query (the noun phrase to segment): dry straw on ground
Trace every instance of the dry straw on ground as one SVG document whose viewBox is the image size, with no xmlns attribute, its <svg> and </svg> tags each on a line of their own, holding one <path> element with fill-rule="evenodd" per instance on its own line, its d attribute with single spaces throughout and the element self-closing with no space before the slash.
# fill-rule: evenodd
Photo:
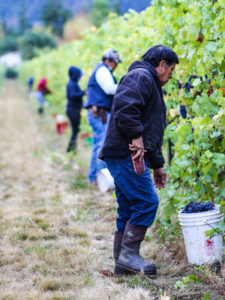
<svg viewBox="0 0 225 300">
<path fill-rule="evenodd" d="M 207 292 L 211 293 L 213 299 L 218 299 L 224 289 L 224 278 L 212 268 L 206 268 L 201 272 L 195 270 L 187 265 L 182 238 L 178 237 L 176 244 L 164 243 L 157 241 L 154 231 L 152 241 L 144 243 L 142 253 L 147 259 L 154 259 L 159 269 L 157 278 L 153 279 L 141 276 L 121 277 L 108 277 L 103 275 L 113 272 L 112 244 L 115 227 L 116 207 L 115 198 L 110 195 L 101 195 L 95 188 L 87 186 L 86 177 L 90 150 L 85 148 L 81 141 L 78 155 L 74 158 L 64 158 L 68 136 L 57 136 L 54 129 L 54 122 L 47 114 L 41 117 L 36 114 L 34 100 L 26 97 L 18 83 L 10 81 L 5 83 L 1 91 L 0 104 L 0 170 L 1 174 L 0 191 L 0 300 L 18 300 L 32 299 L 70 300 L 105 300 L 109 299 L 122 300 L 141 300 L 160 299 L 160 295 L 165 291 L 173 299 L 200 299 L 201 295 Z M 188 287 L 174 288 L 176 282 L 194 272 L 200 280 L 195 284 L 190 282 Z M 63 155 L 51 155 L 54 150 Z"/>
</svg>

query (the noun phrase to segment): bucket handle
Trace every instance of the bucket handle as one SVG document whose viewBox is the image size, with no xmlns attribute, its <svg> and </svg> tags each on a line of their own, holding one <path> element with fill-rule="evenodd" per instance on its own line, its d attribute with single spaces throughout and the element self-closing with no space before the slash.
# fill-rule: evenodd
<svg viewBox="0 0 225 300">
<path fill-rule="evenodd" d="M 210 224 L 206 222 L 208 221 L 205 221 L 204 223 L 213 229 L 216 229 L 216 227 L 214 227 Z M 221 235 L 220 233 L 219 235 Z"/>
<path fill-rule="evenodd" d="M 204 223 L 213 229 L 216 229 L 216 227 L 214 227 L 210 224 L 206 222 L 208 221 L 205 221 Z"/>
</svg>

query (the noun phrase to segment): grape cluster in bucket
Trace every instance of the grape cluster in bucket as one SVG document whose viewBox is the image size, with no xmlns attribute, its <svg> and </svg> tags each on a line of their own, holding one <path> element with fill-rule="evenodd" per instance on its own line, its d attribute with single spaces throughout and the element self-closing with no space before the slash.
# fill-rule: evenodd
<svg viewBox="0 0 225 300">
<path fill-rule="evenodd" d="M 209 211 L 214 209 L 215 207 L 213 203 L 209 201 L 210 202 L 205 202 L 201 203 L 190 201 L 185 207 L 182 211 L 182 213 L 193 213 Z"/>
</svg>

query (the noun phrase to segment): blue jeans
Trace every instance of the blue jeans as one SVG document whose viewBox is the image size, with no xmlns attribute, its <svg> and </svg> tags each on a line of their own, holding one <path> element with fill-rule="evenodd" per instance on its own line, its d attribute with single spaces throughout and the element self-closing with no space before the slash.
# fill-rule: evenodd
<svg viewBox="0 0 225 300">
<path fill-rule="evenodd" d="M 43 107 L 44 105 L 44 94 L 42 92 L 38 91 L 36 92 L 36 96 L 37 98 L 39 103 L 39 107 Z"/>
<path fill-rule="evenodd" d="M 104 142 L 105 137 L 109 118 L 109 113 L 107 113 L 107 123 L 102 123 L 99 117 L 93 117 L 92 112 L 88 111 L 87 119 L 89 124 L 92 128 L 93 132 L 93 141 L 91 158 L 88 177 L 89 178 L 89 182 L 95 182 L 97 178 L 97 174 L 99 170 L 100 170 L 107 167 L 106 166 L 105 162 L 99 159 L 98 157 Z"/>
<path fill-rule="evenodd" d="M 106 157 L 105 160 L 108 168 L 112 176 L 114 177 L 115 189 L 118 205 L 118 216 L 116 221 L 117 225 L 117 232 L 123 232 L 125 228 L 127 221 L 135 226 L 142 226 L 149 227 L 153 222 L 155 218 L 159 202 L 158 196 L 152 180 L 150 174 L 149 169 L 145 165 L 145 173 L 141 175 L 136 174 L 134 170 L 132 161 L 130 156 L 123 158 L 112 158 Z"/>
</svg>

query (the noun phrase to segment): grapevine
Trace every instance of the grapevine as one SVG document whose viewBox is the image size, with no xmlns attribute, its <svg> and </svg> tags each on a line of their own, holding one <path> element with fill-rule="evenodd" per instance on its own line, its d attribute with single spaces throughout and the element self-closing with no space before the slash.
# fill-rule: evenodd
<svg viewBox="0 0 225 300">
<path fill-rule="evenodd" d="M 123 16 L 111 15 L 108 21 L 98 29 L 92 27 L 84 33 L 83 39 L 61 47 L 29 62 L 24 63 L 21 69 L 21 76 L 25 81 L 30 75 L 34 75 L 37 81 L 43 74 L 48 78 L 50 87 L 55 92 L 48 98 L 54 109 L 63 111 L 65 104 L 65 86 L 68 79 L 67 70 L 70 65 L 76 65 L 84 71 L 85 75 L 80 84 L 85 88 L 93 67 L 101 58 L 103 51 L 107 48 L 112 48 L 118 51 L 123 61 L 115 75 L 119 79 L 126 73 L 129 65 L 133 61 L 139 59 L 144 52 L 155 44 L 163 44 L 169 46 L 178 54 L 180 62 L 172 79 L 165 88 L 165 99 L 167 106 L 167 126 L 165 134 L 164 152 L 166 156 L 168 142 L 172 147 L 173 157 L 167 169 L 169 176 L 169 184 L 166 191 L 167 203 L 164 207 L 164 212 L 168 220 L 180 209 L 190 201 L 210 201 L 221 206 L 221 211 L 225 212 L 225 95 L 224 91 L 225 83 L 224 73 L 225 67 L 225 33 L 224 0 L 215 1 L 173 0 L 154 0 L 149 8 L 139 14 L 132 10 Z M 225 231 L 225 221 L 220 226 L 220 230 Z"/>
</svg>

